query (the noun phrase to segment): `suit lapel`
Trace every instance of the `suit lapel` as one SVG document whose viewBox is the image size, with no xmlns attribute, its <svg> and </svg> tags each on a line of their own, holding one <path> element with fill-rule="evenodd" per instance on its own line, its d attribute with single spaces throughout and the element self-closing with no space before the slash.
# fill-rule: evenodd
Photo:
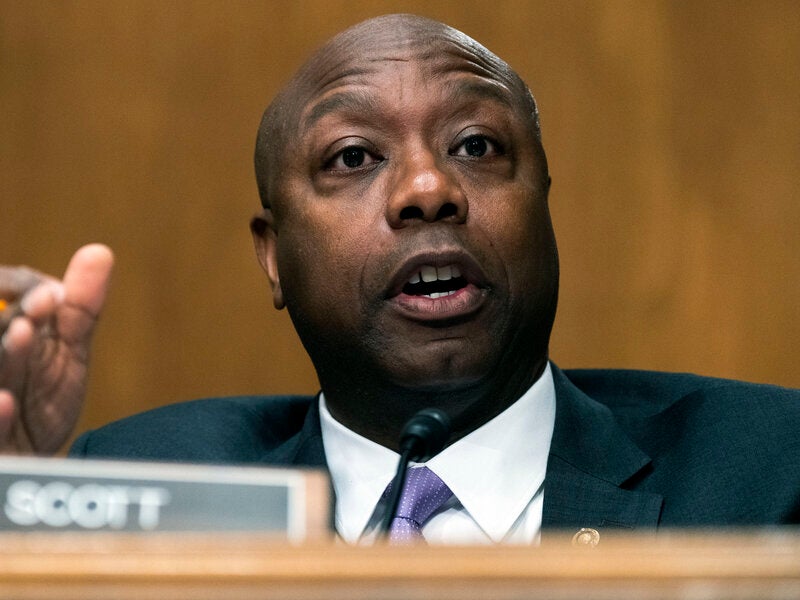
<svg viewBox="0 0 800 600">
<path fill-rule="evenodd" d="M 593 529 L 655 527 L 658 523 L 662 502 L 661 495 L 624 489 L 623 484 L 635 477 L 646 474 L 651 459 L 637 447 L 620 427 L 609 409 L 588 397 L 570 382 L 566 375 L 553 365 L 553 374 L 556 393 L 556 417 L 544 488 L 543 526 L 544 530 L 560 528 L 569 529 L 571 534 L 578 528 L 589 527 Z M 543 539 L 551 539 L 558 534 L 545 531 Z"/>
<path fill-rule="evenodd" d="M 319 411 L 318 394 L 311 402 L 301 427 L 296 434 L 280 445 L 265 452 L 262 461 L 268 464 L 287 466 L 322 468 L 327 469 L 327 465 L 322 440 Z"/>
</svg>

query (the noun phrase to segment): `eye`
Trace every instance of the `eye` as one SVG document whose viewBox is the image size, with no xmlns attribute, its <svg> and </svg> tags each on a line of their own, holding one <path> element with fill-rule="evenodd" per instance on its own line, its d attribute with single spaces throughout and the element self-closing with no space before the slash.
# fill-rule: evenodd
<svg viewBox="0 0 800 600">
<path fill-rule="evenodd" d="M 352 145 L 344 148 L 338 152 L 325 163 L 325 169 L 332 171 L 343 171 L 355 169 L 373 164 L 381 161 L 381 159 L 375 156 L 361 146 Z"/>
<path fill-rule="evenodd" d="M 463 156 L 479 158 L 487 155 L 493 155 L 502 154 L 502 148 L 498 143 L 483 135 L 470 135 L 461 142 L 450 154 L 457 156 Z"/>
</svg>

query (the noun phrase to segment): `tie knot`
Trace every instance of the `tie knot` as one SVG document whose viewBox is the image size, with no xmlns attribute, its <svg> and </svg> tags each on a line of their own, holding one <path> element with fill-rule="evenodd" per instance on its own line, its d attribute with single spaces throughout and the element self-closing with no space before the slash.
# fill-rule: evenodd
<svg viewBox="0 0 800 600">
<path fill-rule="evenodd" d="M 395 518 L 392 523 L 390 530 L 390 541 L 397 542 L 422 539 L 421 528 L 425 523 L 453 494 L 447 485 L 432 471 L 426 467 L 409 469 Z M 387 489 L 387 494 L 391 488 L 391 484 Z"/>
</svg>

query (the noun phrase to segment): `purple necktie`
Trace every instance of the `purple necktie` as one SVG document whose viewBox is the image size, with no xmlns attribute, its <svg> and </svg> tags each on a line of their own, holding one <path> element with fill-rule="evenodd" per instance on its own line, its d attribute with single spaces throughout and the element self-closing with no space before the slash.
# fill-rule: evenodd
<svg viewBox="0 0 800 600">
<path fill-rule="evenodd" d="M 434 473 L 426 467 L 411 468 L 408 472 L 396 515 L 391 524 L 389 532 L 389 542 L 395 544 L 410 543 L 424 540 L 421 531 L 423 525 L 453 494 L 447 485 Z M 385 493 L 386 496 L 391 488 L 391 482 Z"/>
</svg>

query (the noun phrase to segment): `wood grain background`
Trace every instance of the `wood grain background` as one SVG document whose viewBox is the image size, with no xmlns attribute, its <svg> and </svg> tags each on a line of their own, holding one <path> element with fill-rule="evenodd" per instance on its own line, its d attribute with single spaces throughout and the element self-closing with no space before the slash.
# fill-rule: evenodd
<svg viewBox="0 0 800 600">
<path fill-rule="evenodd" d="M 27 264 L 59 274 L 73 251 L 84 242 L 103 241 L 115 250 L 118 262 L 111 298 L 97 337 L 88 402 L 81 429 L 164 403 L 208 395 L 316 391 L 316 378 L 286 315 L 272 310 L 265 281 L 254 259 L 247 223 L 259 205 L 251 166 L 253 142 L 261 112 L 275 92 L 315 47 L 341 28 L 385 12 L 414 12 L 446 21 L 478 39 L 516 68 L 538 96 L 553 179 L 551 203 L 561 251 L 563 282 L 551 354 L 559 365 L 676 370 L 800 386 L 796 352 L 800 343 L 800 183 L 800 10 L 794 2 L 735 1 L 407 2 L 384 1 L 226 2 L 54 2 L 1 0 L 0 5 L 0 262 Z"/>
</svg>

